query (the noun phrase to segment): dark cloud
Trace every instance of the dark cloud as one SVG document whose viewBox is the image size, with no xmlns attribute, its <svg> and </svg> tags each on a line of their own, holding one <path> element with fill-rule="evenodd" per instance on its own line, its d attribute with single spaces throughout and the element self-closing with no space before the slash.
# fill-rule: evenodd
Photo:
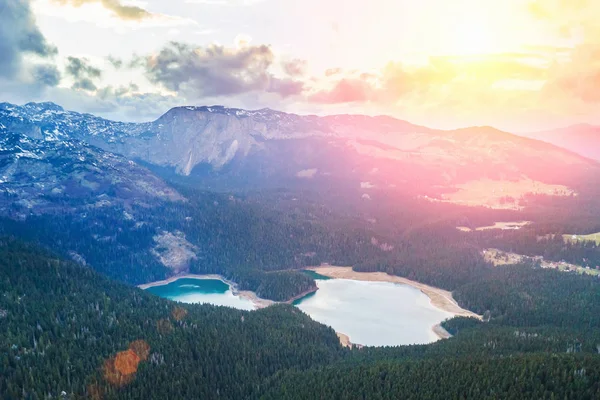
<svg viewBox="0 0 600 400">
<path fill-rule="evenodd" d="M 115 69 L 119 69 L 123 67 L 124 63 L 122 59 L 110 55 L 105 58 L 111 63 L 111 64 Z"/>
<path fill-rule="evenodd" d="M 297 77 L 302 76 L 305 74 L 307 66 L 307 60 L 295 59 L 291 60 L 282 62 L 282 68 L 286 74 L 292 77 Z"/>
<path fill-rule="evenodd" d="M 119 87 L 108 86 L 98 90 L 97 96 L 103 99 L 118 98 L 125 96 L 132 96 L 137 95 L 137 92 L 139 92 L 139 85 L 130 82 L 128 86 L 117 86 Z"/>
<path fill-rule="evenodd" d="M 132 64 L 142 65 L 149 80 L 166 88 L 192 98 L 233 95 L 256 91 L 267 91 L 271 89 L 276 92 L 288 93 L 290 89 L 288 84 L 273 83 L 273 78 L 269 71 L 274 59 L 274 55 L 268 46 L 245 46 L 241 48 L 226 48 L 222 46 L 214 45 L 206 47 L 196 47 L 176 42 L 172 42 L 161 50 L 157 55 L 145 57 L 137 60 Z M 277 86 L 286 87 L 279 91 Z"/>
<path fill-rule="evenodd" d="M 91 79 L 87 78 L 82 78 L 78 80 L 72 85 L 72 89 L 79 90 L 93 91 L 97 90 L 97 87 Z"/>
<path fill-rule="evenodd" d="M 74 79 L 73 89 L 80 90 L 94 91 L 97 90 L 97 86 L 94 82 L 94 80 L 102 77 L 102 71 L 99 69 L 90 65 L 88 60 L 84 58 L 70 57 L 67 58 L 67 65 L 65 69 L 66 73 Z"/>
<path fill-rule="evenodd" d="M 55 65 L 44 64 L 34 66 L 32 73 L 33 77 L 37 83 L 43 85 L 43 86 L 54 87 L 59 84 L 61 79 L 61 75 Z"/>
<path fill-rule="evenodd" d="M 48 43 L 37 27 L 35 20 L 30 7 L 29 1 L 23 0 L 0 0 L 0 77 L 11 79 L 15 77 L 22 70 L 23 58 L 24 53 L 36 54 L 41 57 L 46 58 L 51 57 L 57 53 L 56 48 Z"/>
<path fill-rule="evenodd" d="M 79 7 L 85 4 L 95 3 L 99 3 L 106 9 L 112 12 L 117 17 L 124 20 L 141 20 L 152 17 L 154 15 L 141 7 L 123 5 L 120 1 L 116 0 L 54 0 L 61 4 L 68 4 L 75 7 Z"/>
<path fill-rule="evenodd" d="M 77 79 L 88 77 L 86 78 L 98 78 L 102 76 L 102 71 L 99 69 L 90 65 L 88 60 L 84 58 L 70 57 L 69 56 L 67 60 L 66 72 L 74 78 Z"/>
</svg>

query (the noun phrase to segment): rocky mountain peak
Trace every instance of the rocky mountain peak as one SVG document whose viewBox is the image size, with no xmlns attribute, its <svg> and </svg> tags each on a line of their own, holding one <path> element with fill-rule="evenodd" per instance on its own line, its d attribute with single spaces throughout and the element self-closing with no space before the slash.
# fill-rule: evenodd
<svg viewBox="0 0 600 400">
<path fill-rule="evenodd" d="M 56 111 L 62 112 L 65 111 L 63 107 L 52 102 L 42 102 L 38 103 L 34 102 L 29 102 L 23 106 L 24 108 L 32 111 L 33 112 Z"/>
</svg>

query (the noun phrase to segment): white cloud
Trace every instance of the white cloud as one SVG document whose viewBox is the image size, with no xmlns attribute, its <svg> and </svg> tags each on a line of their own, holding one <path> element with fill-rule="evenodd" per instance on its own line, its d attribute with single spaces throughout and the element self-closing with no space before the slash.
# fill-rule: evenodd
<svg viewBox="0 0 600 400">
<path fill-rule="evenodd" d="M 198 4 L 216 6 L 250 6 L 264 1 L 266 0 L 186 0 L 185 2 L 189 4 Z"/>
<path fill-rule="evenodd" d="M 104 7 L 98 2 L 91 2 L 75 6 L 66 2 L 63 4 L 54 0 L 39 0 L 34 3 L 34 10 L 36 14 L 64 19 L 69 22 L 86 22 L 104 28 L 110 28 L 118 30 L 127 29 L 135 29 L 155 27 L 168 27 L 190 25 L 197 25 L 197 22 L 188 18 L 157 13 L 148 13 L 147 17 L 140 19 L 121 19 L 110 10 Z"/>
</svg>

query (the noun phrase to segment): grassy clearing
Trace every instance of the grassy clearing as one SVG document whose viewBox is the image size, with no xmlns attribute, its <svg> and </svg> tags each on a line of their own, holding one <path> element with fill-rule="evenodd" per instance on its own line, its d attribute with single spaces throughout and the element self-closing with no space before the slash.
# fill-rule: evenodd
<svg viewBox="0 0 600 400">
<path fill-rule="evenodd" d="M 530 221 L 521 221 L 517 222 L 497 222 L 493 225 L 480 227 L 476 228 L 475 231 L 481 231 L 497 229 L 504 230 L 517 230 L 531 223 Z M 470 232 L 473 230 L 467 227 L 459 226 L 457 229 L 464 232 Z"/>
<path fill-rule="evenodd" d="M 531 257 L 513 253 L 506 252 L 496 249 L 485 249 L 483 252 L 484 259 L 496 266 L 509 265 L 518 264 L 532 259 L 540 262 L 542 268 L 550 268 L 565 272 L 575 272 L 581 274 L 587 274 L 596 276 L 600 275 L 600 270 L 584 267 L 564 262 L 557 262 L 546 260 L 541 256 Z"/>
<path fill-rule="evenodd" d="M 456 191 L 443 194 L 439 201 L 468 206 L 482 206 L 494 209 L 507 209 L 520 210 L 519 200 L 526 194 L 530 193 L 537 194 L 544 194 L 554 196 L 570 196 L 576 194 L 572 189 L 562 185 L 552 185 L 527 179 L 516 181 L 481 179 L 482 180 L 471 181 L 463 184 L 455 185 Z"/>
</svg>

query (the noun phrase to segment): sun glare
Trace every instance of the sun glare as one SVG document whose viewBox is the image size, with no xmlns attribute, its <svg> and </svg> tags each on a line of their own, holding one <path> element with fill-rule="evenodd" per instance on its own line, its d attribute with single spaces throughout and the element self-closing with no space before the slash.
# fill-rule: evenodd
<svg viewBox="0 0 600 400">
<path fill-rule="evenodd" d="M 448 50 L 455 55 L 475 55 L 487 53 L 494 51 L 494 42 L 488 27 L 483 21 L 463 21 L 463 23 L 456 27 L 454 31 L 448 36 Z"/>
<path fill-rule="evenodd" d="M 504 52 L 519 51 L 534 38 L 532 31 L 533 27 L 528 18 L 522 14 L 515 11 L 520 9 L 512 3 L 502 4 L 492 4 L 482 1 L 458 0 L 445 2 L 433 1 L 426 7 L 427 12 L 421 15 L 420 23 L 426 38 L 419 37 L 419 43 L 435 43 L 435 47 L 430 49 L 437 54 L 456 56 L 469 56 L 490 54 Z"/>
</svg>

